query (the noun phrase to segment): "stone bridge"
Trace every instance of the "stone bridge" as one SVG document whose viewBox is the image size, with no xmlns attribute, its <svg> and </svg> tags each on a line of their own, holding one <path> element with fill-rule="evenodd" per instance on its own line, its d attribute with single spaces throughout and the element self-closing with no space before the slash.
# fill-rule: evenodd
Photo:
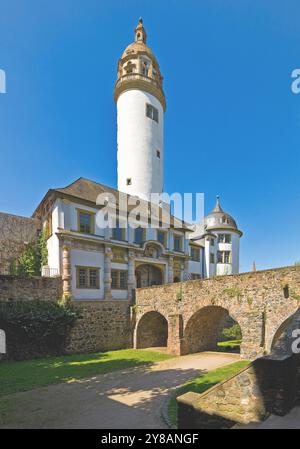
<svg viewBox="0 0 300 449">
<path fill-rule="evenodd" d="M 139 289 L 136 290 L 136 303 L 133 308 L 134 322 L 134 347 L 138 348 L 167 346 L 168 350 L 173 353 L 179 355 L 215 349 L 222 325 L 229 316 L 239 324 L 242 332 L 241 358 L 254 359 L 279 348 L 283 351 L 290 351 L 291 345 L 291 327 L 300 328 L 300 273 L 300 266 L 288 267 L 227 276 L 215 277 L 211 279 L 189 281 Z"/>
</svg>

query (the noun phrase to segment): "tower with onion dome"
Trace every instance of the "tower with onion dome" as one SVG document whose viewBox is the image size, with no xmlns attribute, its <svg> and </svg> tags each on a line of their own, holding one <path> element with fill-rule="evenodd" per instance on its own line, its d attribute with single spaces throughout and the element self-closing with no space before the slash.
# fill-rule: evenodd
<svg viewBox="0 0 300 449">
<path fill-rule="evenodd" d="M 135 40 L 125 50 L 118 62 L 117 77 L 114 92 L 114 97 L 117 107 L 117 143 L 118 149 L 117 153 L 118 171 L 118 190 L 149 200 L 151 193 L 162 193 L 163 185 L 164 143 L 163 139 L 164 123 L 164 114 L 166 107 L 166 103 L 162 85 L 163 80 L 158 63 L 153 53 L 147 45 L 147 35 L 141 18 L 135 30 Z"/>
</svg>

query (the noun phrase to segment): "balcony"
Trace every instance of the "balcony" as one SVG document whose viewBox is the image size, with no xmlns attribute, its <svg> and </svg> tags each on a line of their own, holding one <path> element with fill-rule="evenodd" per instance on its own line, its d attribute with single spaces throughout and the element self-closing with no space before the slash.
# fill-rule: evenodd
<svg viewBox="0 0 300 449">
<path fill-rule="evenodd" d="M 165 98 L 160 80 L 157 80 L 148 76 L 143 75 L 139 73 L 129 73 L 118 78 L 115 85 L 114 98 L 116 102 L 121 93 L 129 88 L 143 89 L 150 93 L 158 98 L 162 105 L 165 111 L 166 105 Z"/>
</svg>

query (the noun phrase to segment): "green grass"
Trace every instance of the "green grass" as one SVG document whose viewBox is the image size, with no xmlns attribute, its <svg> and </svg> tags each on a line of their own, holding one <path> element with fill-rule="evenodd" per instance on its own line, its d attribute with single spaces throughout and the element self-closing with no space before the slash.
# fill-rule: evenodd
<svg viewBox="0 0 300 449">
<path fill-rule="evenodd" d="M 218 342 L 217 347 L 218 345 L 218 350 L 222 352 L 223 350 L 224 352 L 229 351 L 227 352 L 233 351 L 238 352 L 240 349 L 240 347 L 242 340 L 228 340 L 230 341 L 226 341 Z"/>
<path fill-rule="evenodd" d="M 173 425 L 177 426 L 177 403 L 176 398 L 184 393 L 192 391 L 200 394 L 212 387 L 218 383 L 223 381 L 237 373 L 240 370 L 250 363 L 247 361 L 239 361 L 234 363 L 233 363 L 217 369 L 208 372 L 188 382 L 176 390 L 175 394 L 171 397 L 168 406 L 168 415 L 170 420 Z"/>
<path fill-rule="evenodd" d="M 129 349 L 107 352 L 53 357 L 16 362 L 0 362 L 0 395 L 3 395 L 32 389 L 57 383 L 68 382 L 114 371 L 130 368 L 135 366 L 146 365 L 174 357 L 168 354 L 151 351 Z"/>
</svg>

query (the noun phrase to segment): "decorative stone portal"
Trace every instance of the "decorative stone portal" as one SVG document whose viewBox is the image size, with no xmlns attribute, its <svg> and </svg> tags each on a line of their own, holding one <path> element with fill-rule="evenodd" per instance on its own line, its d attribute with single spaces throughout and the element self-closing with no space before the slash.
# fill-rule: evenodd
<svg viewBox="0 0 300 449">
<path fill-rule="evenodd" d="M 156 347 L 167 347 L 168 343 L 168 323 L 165 317 L 157 312 L 153 311 L 148 313 L 147 313 L 142 317 L 138 323 L 136 328 L 135 343 L 135 348 L 139 349 L 143 348 Z"/>
<path fill-rule="evenodd" d="M 155 285 L 159 285 L 163 284 L 163 275 L 162 270 L 154 265 L 148 264 L 142 264 L 137 267 L 135 271 L 136 277 L 137 288 L 144 287 L 146 287 Z"/>
<path fill-rule="evenodd" d="M 187 322 L 184 332 L 184 342 L 182 352 L 187 354 L 204 351 L 214 350 L 218 349 L 217 344 L 222 338 L 222 330 L 226 327 L 228 322 L 232 325 L 237 324 L 235 320 L 230 319 L 229 311 L 219 306 L 207 306 L 196 312 Z"/>
</svg>

